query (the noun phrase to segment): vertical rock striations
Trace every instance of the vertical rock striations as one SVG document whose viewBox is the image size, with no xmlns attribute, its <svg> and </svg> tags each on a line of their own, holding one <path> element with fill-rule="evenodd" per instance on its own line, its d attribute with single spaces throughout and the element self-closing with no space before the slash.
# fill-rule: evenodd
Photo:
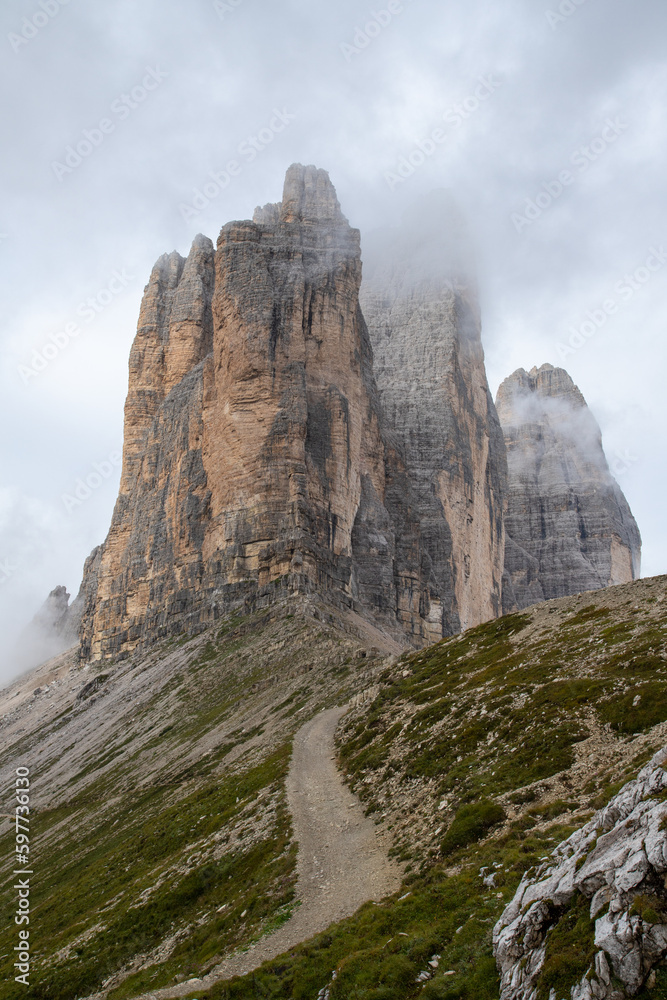
<svg viewBox="0 0 667 1000">
<path fill-rule="evenodd" d="M 639 576 L 641 541 L 638 528 L 622 491 L 610 473 L 602 447 L 600 430 L 579 390 L 565 370 L 545 365 L 527 373 L 521 368 L 501 384 L 496 403 L 505 438 L 509 468 L 504 603 L 507 610 L 515 602 L 519 609 L 540 601 L 632 581 Z"/>
<path fill-rule="evenodd" d="M 201 236 L 196 238 L 186 261 L 176 253 L 162 256 L 154 268 L 142 302 L 137 333 L 130 355 L 128 396 L 126 401 L 123 464 L 120 487 L 108 538 L 84 571 L 85 605 L 82 618 L 82 656 L 95 658 L 135 646 L 152 628 L 159 634 L 173 616 L 179 617 L 203 577 L 202 546 L 210 496 L 202 463 L 204 359 L 210 354 L 212 339 L 213 248 L 211 241 Z"/>
<path fill-rule="evenodd" d="M 487 383 L 476 296 L 467 277 L 460 273 L 464 234 L 455 212 L 443 194 L 416 207 L 400 228 L 381 233 L 365 252 L 365 271 L 361 303 L 369 325 L 375 361 L 375 373 L 387 422 L 395 431 L 404 453 L 407 470 L 414 491 L 422 541 L 422 569 L 428 592 L 426 612 L 432 641 L 499 615 L 504 554 L 503 509 L 506 469 L 503 437 Z"/>
<path fill-rule="evenodd" d="M 399 452 L 383 429 L 367 329 L 359 305 L 361 269 L 359 234 L 344 217 L 326 172 L 294 165 L 287 173 L 282 203 L 258 209 L 254 221 L 233 222 L 222 228 L 215 253 L 208 239 L 198 237 L 186 262 L 177 253 L 159 259 L 146 289 L 130 364 L 122 481 L 109 535 L 95 564 L 96 597 L 86 602 L 82 625 L 82 654 L 97 659 L 128 650 L 143 640 L 195 625 L 283 580 L 292 587 L 335 591 L 345 602 L 364 605 L 419 640 L 423 640 L 420 534 L 410 506 L 411 493 Z"/>
<path fill-rule="evenodd" d="M 419 602 L 413 603 L 409 593 L 418 589 L 418 558 L 414 569 L 394 566 L 393 522 L 385 506 L 387 453 L 372 370 L 372 354 L 358 298 L 361 273 L 359 234 L 342 215 L 335 191 L 325 171 L 294 166 L 287 173 L 282 204 L 258 209 L 253 222 L 231 223 L 223 228 L 218 241 L 213 307 L 215 336 L 205 411 L 204 462 L 212 495 L 209 526 L 204 545 L 204 562 L 229 584 L 257 583 L 259 588 L 290 574 L 303 585 L 345 593 L 355 599 L 364 588 L 365 559 L 374 545 L 373 567 L 381 572 L 383 586 L 377 596 L 377 609 L 395 615 L 397 601 L 409 631 L 418 630 Z"/>
<path fill-rule="evenodd" d="M 507 484 L 505 441 L 486 379 L 476 296 L 460 265 L 465 237 L 448 201 L 432 197 L 399 227 L 369 242 L 363 288 L 359 232 L 348 225 L 326 171 L 294 164 L 287 173 L 282 202 L 257 209 L 253 220 L 224 225 L 216 246 L 198 235 L 186 260 L 176 253 L 159 258 L 146 288 L 130 358 L 122 478 L 108 538 L 90 557 L 70 620 L 81 614 L 81 654 L 87 660 L 126 654 L 141 643 L 178 632 L 198 630 L 232 607 L 268 601 L 276 589 L 312 591 L 373 615 L 386 628 L 420 646 L 494 617 L 504 608 L 631 579 L 638 573 L 639 537 L 633 518 L 604 461 L 597 426 L 567 374 L 547 366 L 529 375 L 520 370 L 500 388 L 499 401 L 511 462 L 507 550 L 503 514 Z"/>
</svg>

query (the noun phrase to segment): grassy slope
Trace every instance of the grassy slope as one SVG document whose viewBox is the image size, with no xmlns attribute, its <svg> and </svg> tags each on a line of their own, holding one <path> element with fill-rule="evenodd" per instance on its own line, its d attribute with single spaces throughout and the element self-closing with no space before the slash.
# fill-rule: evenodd
<svg viewBox="0 0 667 1000">
<path fill-rule="evenodd" d="M 319 709 L 345 700 L 363 676 L 368 660 L 354 659 L 360 642 L 339 629 L 285 609 L 226 622 L 203 638 L 157 651 L 147 659 L 103 666 L 99 686 L 88 699 L 75 697 L 87 690 L 76 676 L 64 696 L 65 711 L 43 707 L 39 723 L 24 710 L 22 737 L 6 741 L 0 767 L 30 761 L 34 775 L 31 844 L 33 866 L 31 936 L 35 951 L 31 988 L 12 983 L 12 950 L 17 935 L 13 923 L 0 930 L 0 976 L 10 984 L 2 996 L 67 1000 L 92 993 L 113 976 L 113 1000 L 196 975 L 229 951 L 286 920 L 294 895 L 296 850 L 283 792 L 294 730 Z M 10 870 L 13 835 L 3 823 L 0 853 L 3 863 L 1 905 L 3 913 L 14 912 Z M 72 759 L 70 772 L 62 771 L 62 761 Z"/>
<path fill-rule="evenodd" d="M 352 918 L 244 979 L 221 985 L 204 995 L 220 1000 L 253 996 L 313 1000 L 328 983 L 330 1000 L 398 1000 L 417 996 L 434 1000 L 497 1000 L 498 982 L 490 945 L 493 925 L 524 874 L 580 824 L 667 741 L 667 579 L 660 579 L 550 603 L 486 625 L 407 657 L 383 673 L 374 702 L 348 715 L 339 752 L 350 781 L 369 809 L 394 829 L 397 853 L 410 865 L 403 891 L 380 906 L 368 905 Z M 590 928 L 578 912 L 565 915 L 553 936 L 548 974 L 553 982 L 574 981 L 587 958 Z M 667 969 L 646 997 L 667 998 Z M 494 887 L 483 883 L 488 871 L 495 872 Z M 415 982 L 423 971 L 432 978 Z"/>
<path fill-rule="evenodd" d="M 35 987 L 6 995 L 73 998 L 85 984 L 97 984 L 137 953 L 152 956 L 110 993 L 116 999 L 207 970 L 215 958 L 283 918 L 293 894 L 294 852 L 282 792 L 291 736 L 297 725 L 324 704 L 333 704 L 365 684 L 371 700 L 351 711 L 340 739 L 341 764 L 369 810 L 393 829 L 397 853 L 409 866 L 404 889 L 380 905 L 368 904 L 355 915 L 251 975 L 192 996 L 214 1000 L 255 997 L 313 1000 L 329 984 L 331 1000 L 424 998 L 495 1000 L 499 993 L 490 942 L 492 926 L 526 870 L 547 854 L 667 741 L 667 581 L 663 578 L 547 604 L 481 627 L 364 675 L 352 658 L 355 646 L 332 627 L 295 620 L 269 623 L 259 618 L 243 635 L 232 630 L 209 644 L 194 644 L 179 669 L 153 694 L 158 708 L 135 713 L 132 725 L 149 727 L 138 751 L 121 725 L 116 746 L 101 746 L 86 780 L 73 781 L 71 798 L 57 795 L 58 808 L 40 815 L 39 857 L 50 861 L 35 895 L 39 950 L 45 957 L 69 946 L 72 957 L 46 967 Z M 565 957 L 577 951 L 566 920 L 554 938 Z M 138 780 L 157 755 L 170 763 L 148 783 Z M 667 998 L 667 984 L 659 979 L 651 998 Z M 495 871 L 494 886 L 485 885 L 479 870 Z M 11 933 L 0 938 L 0 955 L 13 942 Z M 158 886 L 142 903 L 143 890 Z M 577 928 L 580 914 L 566 918 Z"/>
</svg>

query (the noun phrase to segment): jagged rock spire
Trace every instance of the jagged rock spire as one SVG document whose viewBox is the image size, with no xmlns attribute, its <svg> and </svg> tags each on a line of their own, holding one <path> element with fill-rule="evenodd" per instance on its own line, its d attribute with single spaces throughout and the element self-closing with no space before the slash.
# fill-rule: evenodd
<svg viewBox="0 0 667 1000">
<path fill-rule="evenodd" d="M 600 429 L 581 392 L 565 370 L 546 364 L 529 372 L 518 368 L 499 388 L 496 403 L 506 442 L 509 474 L 506 524 L 506 582 L 504 597 L 506 610 L 515 603 L 520 609 L 539 601 L 627 582 L 639 577 L 641 541 L 638 529 L 623 493 L 610 472 L 603 449 Z"/>
</svg>

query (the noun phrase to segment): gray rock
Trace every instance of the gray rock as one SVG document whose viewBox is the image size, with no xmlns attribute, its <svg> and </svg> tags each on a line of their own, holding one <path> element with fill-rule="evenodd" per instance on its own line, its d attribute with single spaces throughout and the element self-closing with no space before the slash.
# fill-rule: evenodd
<svg viewBox="0 0 667 1000">
<path fill-rule="evenodd" d="M 631 581 L 640 575 L 641 538 L 626 499 L 610 472 L 602 446 L 600 430 L 579 390 L 565 370 L 545 365 L 528 373 L 521 368 L 501 384 L 496 403 L 506 442 L 509 480 L 507 490 L 504 610 L 520 609 L 541 601 Z"/>
<path fill-rule="evenodd" d="M 70 595 L 65 586 L 60 585 L 52 590 L 43 604 L 28 625 L 22 630 L 11 657 L 19 670 L 27 670 L 76 645 L 78 641 L 81 607 L 80 603 L 69 604 Z"/>
<path fill-rule="evenodd" d="M 667 954 L 667 918 L 660 917 L 667 902 L 665 879 L 667 872 L 667 836 L 663 827 L 667 814 L 667 802 L 657 799 L 667 788 L 667 749 L 663 750 L 590 821 L 555 849 L 552 862 L 543 864 L 534 875 L 527 873 L 494 929 L 494 952 L 501 977 L 501 1000 L 534 1000 L 538 979 L 544 963 L 550 929 L 580 894 L 590 901 L 591 919 L 595 919 L 595 945 L 598 950 L 591 968 L 572 988 L 572 1000 L 611 1000 L 616 995 L 611 973 L 622 983 L 627 995 L 632 996 L 649 980 L 653 970 Z M 658 909 L 652 911 L 635 904 L 648 897 L 657 901 Z"/>
<path fill-rule="evenodd" d="M 374 356 L 374 369 L 385 418 L 399 440 L 414 493 L 422 543 L 422 568 L 428 587 L 428 606 L 424 609 L 433 641 L 497 616 L 500 612 L 504 541 L 502 514 L 506 477 L 505 447 L 496 412 L 487 384 L 475 287 L 467 275 L 464 227 L 448 197 L 442 192 L 416 204 L 396 229 L 387 229 L 364 242 L 364 275 L 360 302 L 369 327 Z"/>
</svg>

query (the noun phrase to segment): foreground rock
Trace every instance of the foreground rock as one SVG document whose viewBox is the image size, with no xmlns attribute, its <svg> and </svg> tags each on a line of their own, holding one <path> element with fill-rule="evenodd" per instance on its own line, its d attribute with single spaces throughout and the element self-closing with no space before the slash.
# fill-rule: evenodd
<svg viewBox="0 0 667 1000">
<path fill-rule="evenodd" d="M 556 948 L 554 941 L 560 921 L 583 898 L 595 928 L 590 965 L 570 982 L 572 1000 L 619 1000 L 653 984 L 655 967 L 667 956 L 667 835 L 665 831 L 667 804 L 664 800 L 667 787 L 667 750 L 663 750 L 594 817 L 553 852 L 554 861 L 525 876 L 494 930 L 494 951 L 501 976 L 501 1000 L 535 1000 L 538 987 L 549 988 L 548 963 Z M 550 988 L 550 1000 L 560 1000 L 571 992 Z"/>
<path fill-rule="evenodd" d="M 501 384 L 496 403 L 505 438 L 509 477 L 507 493 L 504 610 L 521 609 L 538 602 L 631 581 L 639 577 L 641 544 L 639 531 L 623 493 L 610 472 L 602 446 L 600 429 L 579 390 L 565 370 L 546 364 L 527 373 L 521 368 Z"/>
</svg>

